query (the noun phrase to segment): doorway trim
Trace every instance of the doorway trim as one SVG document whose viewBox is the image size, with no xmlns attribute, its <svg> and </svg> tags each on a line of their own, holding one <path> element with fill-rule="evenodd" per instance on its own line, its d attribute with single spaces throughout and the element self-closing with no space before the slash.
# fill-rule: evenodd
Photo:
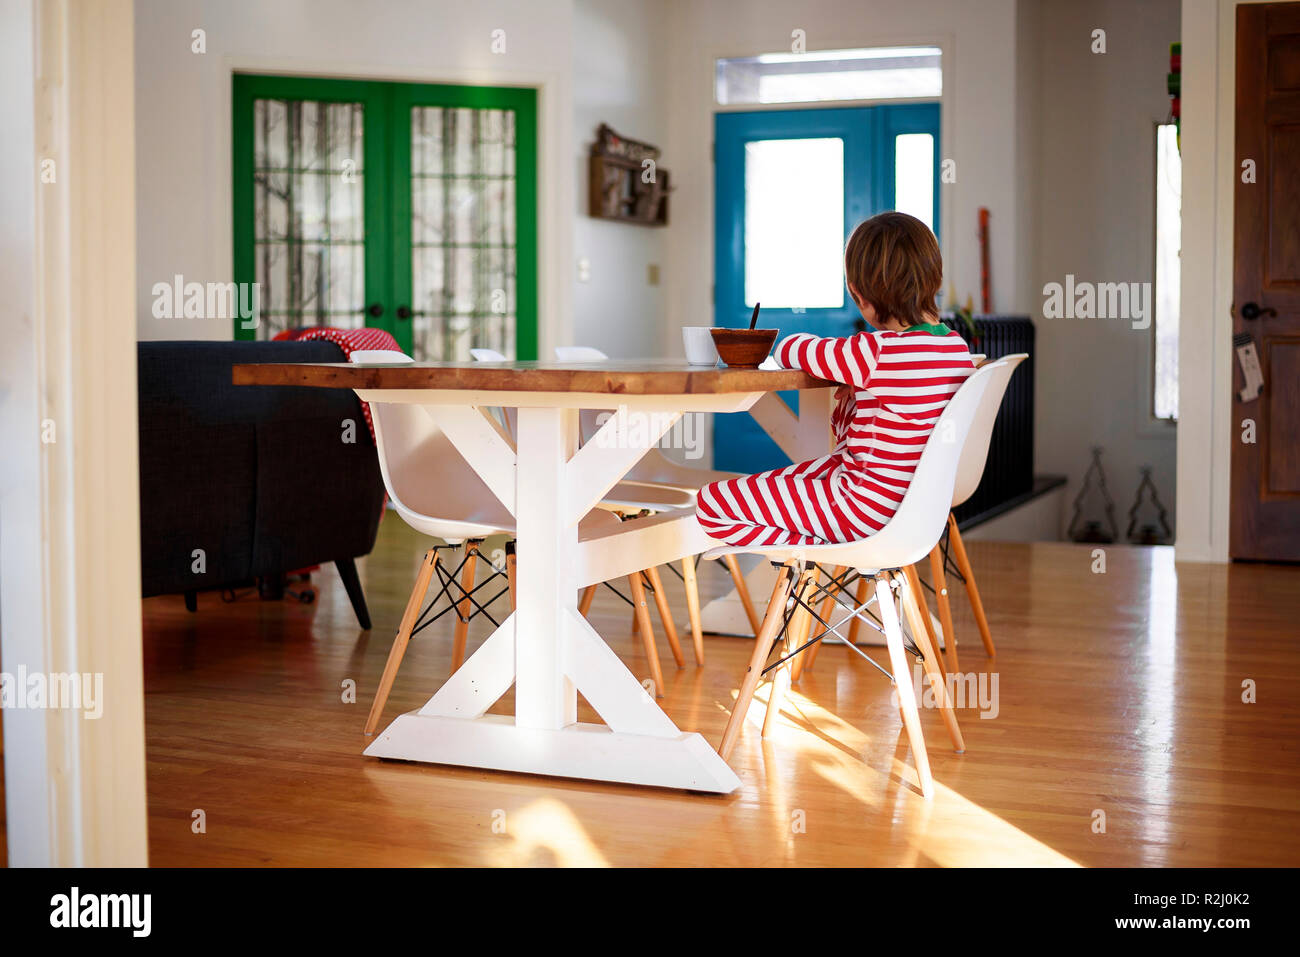
<svg viewBox="0 0 1300 957">
<path fill-rule="evenodd" d="M 142 866 L 148 863 L 137 446 L 134 18 L 132 0 L 85 4 L 31 0 L 0 7 L 2 67 L 11 96 L 3 109 L 16 143 L 0 160 L 7 181 L 23 184 L 0 200 L 8 255 L 0 266 L 20 321 L 14 323 L 0 361 L 10 393 L 0 412 L 6 444 L 6 486 L 0 502 L 0 605 L 4 668 L 12 674 L 97 675 L 99 719 L 80 707 L 6 708 L 4 760 L 8 858 L 11 866 Z M 40 181 L 47 158 L 55 178 Z"/>
</svg>

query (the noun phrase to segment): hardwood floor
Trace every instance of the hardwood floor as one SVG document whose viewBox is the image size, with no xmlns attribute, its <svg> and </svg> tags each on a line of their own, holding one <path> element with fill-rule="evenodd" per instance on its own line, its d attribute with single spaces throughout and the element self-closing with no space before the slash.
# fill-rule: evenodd
<svg viewBox="0 0 1300 957">
<path fill-rule="evenodd" d="M 1093 574 L 1090 547 L 968 543 L 999 654 L 986 659 L 965 595 L 952 585 L 962 671 L 997 674 L 996 717 L 981 719 L 977 707 L 959 711 L 968 753 L 953 754 L 937 710 L 922 709 L 938 796 L 922 800 L 888 680 L 843 647 L 827 646 L 789 694 L 785 712 L 767 742 L 750 721 L 732 758 L 743 788 L 724 797 L 364 759 L 362 727 L 425 542 L 389 514 L 374 554 L 359 565 L 376 628 L 360 633 L 333 569 L 317 574 L 322 593 L 315 606 L 200 596 L 198 615 L 188 615 L 179 596 L 144 602 L 150 849 L 154 865 L 1150 865 L 1300 865 L 1300 643 L 1300 568 L 1173 564 L 1171 549 L 1107 548 L 1105 574 Z M 751 646 L 740 638 L 706 637 L 706 667 L 676 670 L 656 620 L 667 685 L 663 707 L 682 728 L 698 730 L 716 746 Z M 446 676 L 452 642 L 449 615 L 412 640 L 384 718 L 419 707 Z M 627 605 L 602 588 L 591 611 L 596 627 L 639 677 L 647 671 Z M 703 562 L 700 577 L 705 600 L 730 586 L 725 568 Z M 687 609 L 679 580 L 663 574 L 683 635 Z M 1246 680 L 1256 682 L 1257 704 L 1241 702 Z M 471 652 L 489 628 L 474 622 Z M 204 813 L 206 833 L 192 830 L 197 810 Z M 356 701 L 344 701 L 347 681 L 356 681 Z M 765 685 L 753 712 L 761 722 Z M 580 719 L 597 720 L 582 702 Z M 493 711 L 510 712 L 509 696 Z"/>
</svg>

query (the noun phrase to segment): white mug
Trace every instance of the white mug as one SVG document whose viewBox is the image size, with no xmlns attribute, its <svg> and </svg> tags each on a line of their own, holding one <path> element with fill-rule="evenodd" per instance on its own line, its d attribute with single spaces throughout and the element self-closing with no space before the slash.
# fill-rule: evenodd
<svg viewBox="0 0 1300 957">
<path fill-rule="evenodd" d="M 711 333 L 711 327 L 692 326 L 683 328 L 682 332 L 684 348 L 687 361 L 690 365 L 705 366 L 715 366 L 719 358 Z"/>
</svg>

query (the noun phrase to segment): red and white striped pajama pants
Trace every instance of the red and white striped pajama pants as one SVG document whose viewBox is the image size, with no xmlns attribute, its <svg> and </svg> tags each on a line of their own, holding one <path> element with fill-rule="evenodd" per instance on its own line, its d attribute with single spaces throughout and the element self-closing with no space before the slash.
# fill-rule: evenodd
<svg viewBox="0 0 1300 957">
<path fill-rule="evenodd" d="M 850 521 L 838 503 L 833 486 L 835 473 L 845 460 L 838 453 L 774 470 L 709 484 L 700 489 L 696 509 L 697 519 L 708 535 L 734 546 L 809 545 L 850 542 L 863 539 L 864 533 Z"/>
</svg>

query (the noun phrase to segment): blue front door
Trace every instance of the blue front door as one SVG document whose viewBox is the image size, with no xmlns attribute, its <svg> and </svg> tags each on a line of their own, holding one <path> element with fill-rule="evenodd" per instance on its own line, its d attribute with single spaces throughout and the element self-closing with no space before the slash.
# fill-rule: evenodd
<svg viewBox="0 0 1300 957">
<path fill-rule="evenodd" d="M 849 234 L 860 221 L 883 210 L 901 208 L 938 228 L 939 104 L 906 104 L 865 107 L 717 113 L 715 117 L 715 326 L 746 327 L 756 301 L 762 303 L 759 326 L 779 328 L 781 336 L 806 331 L 823 336 L 845 336 L 857 331 L 860 315 L 844 285 L 841 252 Z M 714 416 L 714 465 L 719 469 L 752 473 L 789 464 L 789 460 L 747 413 Z M 794 407 L 797 393 L 782 394 Z"/>
</svg>

